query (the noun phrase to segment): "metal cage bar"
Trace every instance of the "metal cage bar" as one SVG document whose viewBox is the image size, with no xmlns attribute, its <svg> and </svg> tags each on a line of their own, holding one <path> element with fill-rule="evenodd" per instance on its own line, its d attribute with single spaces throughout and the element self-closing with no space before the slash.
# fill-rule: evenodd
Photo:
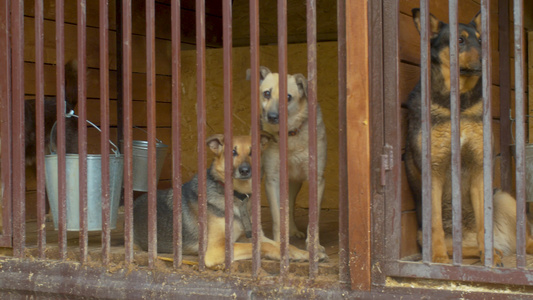
<svg viewBox="0 0 533 300">
<path fill-rule="evenodd" d="M 250 54 L 251 74 L 250 78 L 251 86 L 251 124 L 252 146 L 252 198 L 251 196 L 252 205 L 252 277 L 256 279 L 259 277 L 259 273 L 261 266 L 261 259 L 260 255 L 261 247 L 261 166 L 260 160 L 261 158 L 260 151 L 260 123 L 259 118 L 260 114 L 259 89 L 259 72 L 260 68 L 259 55 L 259 0 L 250 0 Z"/>
<path fill-rule="evenodd" d="M 77 11 L 78 24 L 77 28 L 78 36 L 77 40 L 78 44 L 78 83 L 77 81 L 78 89 L 78 142 L 79 164 L 79 204 L 80 228 L 79 235 L 80 257 L 81 263 L 86 263 L 88 258 L 88 224 L 87 207 L 88 203 L 87 176 L 87 103 L 86 99 L 87 97 L 87 57 L 86 40 L 87 36 L 86 29 L 87 22 L 86 11 L 86 0 L 78 0 Z"/>
<path fill-rule="evenodd" d="M 308 84 L 307 98 L 308 102 L 309 150 L 309 220 L 308 231 L 309 269 L 309 276 L 312 280 L 316 279 L 318 272 L 318 251 L 319 237 L 318 226 L 320 210 L 317 192 L 318 194 L 317 145 L 317 51 L 317 43 L 316 4 L 316 0 L 307 0 L 307 66 L 308 74 L 307 78 Z"/>
<path fill-rule="evenodd" d="M 56 90 L 57 112 L 56 116 L 57 122 L 57 138 L 58 184 L 58 237 L 60 257 L 64 261 L 67 256 L 67 218 L 66 195 L 66 149 L 65 126 L 65 72 L 64 51 L 65 47 L 64 26 L 64 0 L 57 0 L 56 4 Z"/>
<path fill-rule="evenodd" d="M 156 81 L 155 38 L 155 1 L 146 1 L 146 68 L 147 90 L 147 114 L 148 148 L 148 164 L 147 168 L 148 176 L 148 260 L 150 268 L 154 268 L 157 255 L 157 199 L 156 164 L 156 142 L 155 138 L 156 134 L 156 97 L 155 93 L 156 89 Z"/>
<path fill-rule="evenodd" d="M 133 123 L 132 116 L 133 111 L 132 106 L 132 26 L 132 0 L 122 0 L 122 6 L 121 10 L 122 16 L 122 56 L 123 112 L 123 137 L 124 141 L 123 145 L 124 163 L 124 230 L 125 260 L 126 264 L 131 264 L 134 258 L 133 249 L 133 184 L 132 145 L 132 127 Z"/>
<path fill-rule="evenodd" d="M 526 133 L 525 132 L 525 90 L 524 45 L 523 4 L 523 0 L 514 0 L 513 3 L 514 54 L 515 64 L 515 110 L 516 120 L 515 124 L 516 138 L 516 154 L 515 158 L 516 172 L 516 211 L 517 233 L 516 232 L 517 249 L 516 254 L 517 268 L 525 268 L 526 264 L 526 227 L 527 221 L 525 213 L 526 211 L 526 189 L 525 144 Z"/>
<path fill-rule="evenodd" d="M 225 164 L 224 168 L 225 186 L 225 237 L 226 241 L 225 246 L 225 268 L 226 272 L 230 272 L 233 260 L 234 253 L 233 244 L 233 226 L 234 218 L 233 209 L 234 205 L 232 173 L 233 169 L 233 159 L 232 155 L 233 145 L 233 131 L 232 112 L 233 108 L 232 93 L 233 82 L 232 77 L 232 0 L 223 0 L 223 53 L 224 61 L 223 66 L 224 88 L 224 150 Z"/>
<path fill-rule="evenodd" d="M 423 241 L 422 250 L 423 262 L 428 263 L 432 261 L 432 238 L 431 234 L 432 230 L 432 203 L 431 199 L 432 195 L 431 160 L 431 117 L 430 112 L 431 82 L 430 77 L 431 67 L 430 44 L 430 35 L 429 4 L 429 0 L 420 0 L 420 21 L 421 49 L 420 53 L 421 59 L 421 112 L 422 134 L 422 205 L 423 209 L 422 228 Z"/>
<path fill-rule="evenodd" d="M 277 0 L 278 45 L 279 99 L 279 136 L 280 158 L 280 178 L 279 182 L 280 186 L 280 248 L 281 255 L 280 264 L 280 281 L 286 280 L 289 272 L 289 199 L 288 174 L 288 164 L 287 160 L 288 150 L 288 126 L 287 121 L 288 117 L 287 106 L 287 76 L 288 72 L 287 53 L 287 0 Z"/>
<path fill-rule="evenodd" d="M 196 37 L 197 69 L 197 104 L 198 158 L 198 208 L 199 230 L 199 246 L 198 250 L 199 260 L 199 271 L 205 271 L 205 258 L 207 246 L 207 222 L 206 171 L 207 167 L 206 150 L 206 88 L 206 52 L 205 29 L 205 1 L 200 0 L 196 0 Z"/>
<path fill-rule="evenodd" d="M 10 32 L 11 28 L 10 7 L 11 1 L 4 1 L 0 6 L 0 63 L 5 67 L 0 70 L 0 128 L 0 133 L 2 142 L 0 148 L 2 154 L 0 158 L 1 170 L 0 174 L 2 181 L 2 186 L 0 186 L 2 213 L 2 234 L 0 237 L 0 245 L 8 247 L 12 247 L 12 190 L 12 179 L 11 175 L 12 161 L 12 151 L 11 147 L 12 143 L 12 121 L 11 117 L 12 107 L 11 97 L 12 93 L 11 70 L 11 55 Z"/>
<path fill-rule="evenodd" d="M 346 63 L 346 4 L 345 0 L 337 0 L 337 20 L 338 42 L 338 81 L 339 99 L 338 107 L 339 129 L 339 198 L 339 278 L 341 282 L 350 282 L 349 263 L 348 207 L 347 164 L 347 155 L 346 124 L 347 120 L 346 111 L 346 101 L 347 93 L 346 86 L 347 82 L 346 75 L 347 70 Z"/>
<path fill-rule="evenodd" d="M 46 216 L 45 173 L 44 164 L 45 130 L 43 124 L 45 123 L 44 94 L 44 25 L 43 0 L 35 0 L 35 47 L 36 87 L 35 98 L 36 120 L 36 143 L 37 197 L 37 227 L 38 235 L 37 239 L 38 257 L 42 259 L 45 258 L 46 236 L 46 229 L 45 224 Z"/>
<path fill-rule="evenodd" d="M 459 82 L 459 74 L 458 21 L 458 0 L 449 0 L 449 6 L 450 56 L 450 102 L 451 124 L 451 165 L 452 197 L 452 212 L 453 234 L 453 264 L 458 265 L 462 264 L 462 227 L 461 194 L 461 158 L 460 129 L 460 105 Z"/>
<path fill-rule="evenodd" d="M 172 23 L 172 114 L 172 146 L 173 150 L 172 154 L 173 162 L 173 220 L 174 261 L 174 267 L 177 268 L 181 266 L 182 262 L 182 211 L 181 188 L 182 184 L 181 167 L 181 141 L 180 143 L 181 131 L 180 123 L 181 117 L 181 92 L 180 88 L 181 84 L 181 33 L 180 0 L 173 0 L 171 5 Z"/>
<path fill-rule="evenodd" d="M 491 91 L 492 83 L 491 71 L 492 67 L 491 54 L 490 21 L 490 7 L 489 0 L 481 0 L 481 12 L 482 66 L 483 123 L 483 172 L 484 218 L 485 238 L 484 236 L 485 256 L 484 261 L 486 266 L 492 266 L 494 261 L 493 252 L 494 245 L 493 232 L 493 198 L 492 194 L 493 178 L 493 167 L 492 162 L 493 158 L 492 139 L 492 95 Z"/>
<path fill-rule="evenodd" d="M 12 155 L 13 162 L 12 166 L 13 186 L 13 199 L 17 199 L 13 203 L 13 236 L 14 256 L 18 258 L 24 256 L 25 240 L 25 163 L 24 116 L 24 59 L 23 55 L 24 43 L 24 10 L 22 1 L 14 1 L 12 4 L 11 22 L 12 34 L 11 36 L 12 40 L 12 90 L 13 126 L 13 137 L 12 135 L 13 149 Z"/>
<path fill-rule="evenodd" d="M 109 54 L 108 56 L 109 44 L 108 36 L 109 24 L 108 17 L 109 13 L 108 0 L 100 0 L 99 5 L 99 35 L 100 83 L 100 101 L 101 143 L 100 147 L 101 155 L 101 171 L 102 189 L 101 193 L 102 213 L 102 234 L 101 238 L 102 244 L 102 260 L 105 266 L 109 264 L 110 256 L 110 200 L 109 149 L 109 142 L 110 138 L 109 129 Z"/>
</svg>

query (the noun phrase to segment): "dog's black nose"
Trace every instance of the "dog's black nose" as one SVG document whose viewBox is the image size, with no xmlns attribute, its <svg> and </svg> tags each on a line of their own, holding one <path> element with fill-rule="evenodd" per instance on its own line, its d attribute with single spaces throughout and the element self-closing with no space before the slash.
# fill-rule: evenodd
<svg viewBox="0 0 533 300">
<path fill-rule="evenodd" d="M 278 124 L 279 122 L 279 114 L 275 112 L 269 112 L 267 115 L 267 116 L 269 123 L 274 124 Z"/>
<path fill-rule="evenodd" d="M 251 170 L 251 166 L 247 164 L 246 164 L 239 167 L 239 172 L 241 176 L 246 177 L 250 176 Z"/>
</svg>

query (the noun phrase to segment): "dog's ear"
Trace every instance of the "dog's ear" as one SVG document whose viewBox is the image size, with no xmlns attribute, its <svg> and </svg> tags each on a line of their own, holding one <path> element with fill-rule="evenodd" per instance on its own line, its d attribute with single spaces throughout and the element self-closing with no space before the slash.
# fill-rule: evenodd
<svg viewBox="0 0 533 300">
<path fill-rule="evenodd" d="M 259 84 L 261 84 L 268 74 L 272 73 L 271 72 L 267 67 L 261 66 L 260 67 L 260 78 Z M 246 74 L 246 79 L 249 80 L 251 79 L 251 69 L 247 69 Z"/>
<path fill-rule="evenodd" d="M 220 155 L 222 153 L 224 144 L 224 135 L 220 134 L 216 134 L 211 136 L 205 141 L 210 148 L 216 155 Z"/>
<path fill-rule="evenodd" d="M 481 32 L 481 12 L 480 10 L 472 20 L 470 23 L 476 30 L 476 31 Z"/>
<path fill-rule="evenodd" d="M 307 80 L 303 74 L 295 74 L 293 76 L 295 80 L 300 93 L 303 97 L 307 98 Z"/>
<path fill-rule="evenodd" d="M 439 20 L 434 16 L 430 13 L 430 38 L 432 39 L 438 36 L 438 34 L 443 26 L 445 24 Z M 420 34 L 421 30 L 420 9 L 418 8 L 414 8 L 413 10 L 412 8 L 413 19 L 416 27 Z"/>
<path fill-rule="evenodd" d="M 267 144 L 271 141 L 275 141 L 275 137 L 269 133 L 265 131 L 261 131 L 260 133 L 261 137 L 260 141 L 261 145 L 261 149 L 264 149 Z"/>
</svg>

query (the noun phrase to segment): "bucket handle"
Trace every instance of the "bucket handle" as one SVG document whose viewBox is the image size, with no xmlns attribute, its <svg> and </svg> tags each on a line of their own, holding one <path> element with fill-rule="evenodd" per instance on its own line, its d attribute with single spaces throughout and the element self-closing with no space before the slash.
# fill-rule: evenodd
<svg viewBox="0 0 533 300">
<path fill-rule="evenodd" d="M 120 154 L 119 148 L 110 140 L 109 139 L 109 143 L 115 148 L 111 148 L 111 149 L 115 155 L 115 156 L 119 156 Z M 50 141 L 54 141 L 55 137 L 53 135 L 57 122 L 54 122 L 50 135 Z M 72 110 L 64 115 L 66 116 L 64 117 L 68 118 L 72 117 L 79 118 L 79 116 L 75 115 L 73 110 Z M 88 123 L 101 132 L 101 129 L 96 125 L 87 119 L 86 122 Z M 50 152 L 53 153 L 55 152 L 52 150 L 51 143 L 50 144 Z"/>
<path fill-rule="evenodd" d="M 138 129 L 142 131 L 143 131 L 148 134 L 148 131 L 140 127 L 133 125 L 133 128 Z M 157 142 L 158 143 L 163 144 L 163 142 L 156 137 L 155 138 Z"/>
</svg>

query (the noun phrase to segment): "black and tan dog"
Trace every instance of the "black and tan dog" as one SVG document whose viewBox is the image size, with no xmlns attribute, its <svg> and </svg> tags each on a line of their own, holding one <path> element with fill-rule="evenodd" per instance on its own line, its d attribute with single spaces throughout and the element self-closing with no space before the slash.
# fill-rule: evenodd
<svg viewBox="0 0 533 300">
<path fill-rule="evenodd" d="M 484 256 L 484 219 L 483 164 L 483 130 L 482 83 L 481 74 L 482 70 L 480 28 L 480 13 L 468 24 L 459 24 L 459 31 L 460 105 L 460 117 L 462 204 L 463 242 L 463 256 Z M 431 55 L 431 132 L 432 220 L 432 262 L 449 263 L 448 253 L 451 249 L 452 218 L 451 205 L 451 134 L 450 95 L 449 26 L 430 15 Z M 409 115 L 405 163 L 408 180 L 416 200 L 419 219 L 421 225 L 421 106 L 421 87 L 419 83 L 410 94 L 408 99 Z M 505 192 L 496 192 L 494 196 L 494 265 L 502 265 L 501 258 L 514 252 L 516 248 L 516 200 Z M 413 16 L 416 27 L 420 30 L 420 9 L 413 9 Z M 531 240 L 528 228 L 527 253 L 533 253 L 533 240 Z"/>
<path fill-rule="evenodd" d="M 295 201 L 304 181 L 309 180 L 309 133 L 307 87 L 307 80 L 303 74 L 287 75 L 287 84 L 288 102 L 287 106 L 288 116 L 287 122 L 288 130 L 288 155 L 287 160 L 289 172 L 289 236 L 305 237 L 304 233 L 297 229 L 294 219 L 294 207 Z M 275 241 L 280 241 L 280 157 L 278 139 L 279 141 L 279 74 L 271 72 L 268 68 L 260 66 L 260 86 L 261 128 L 275 137 L 275 142 L 269 144 L 262 153 L 262 171 L 265 177 L 265 188 L 273 220 L 273 236 Z M 324 172 L 326 161 L 327 142 L 326 131 L 320 107 L 317 103 L 317 129 L 317 157 L 318 189 L 317 196 L 319 210 L 322 201 L 325 185 Z M 326 256 L 324 246 L 318 245 L 321 258 Z M 247 77 L 250 78 L 250 70 L 247 70 Z M 306 242 L 309 248 L 309 233 Z"/>
<path fill-rule="evenodd" d="M 207 144 L 215 154 L 214 160 L 207 172 L 207 247 L 205 261 L 206 267 L 212 267 L 223 263 L 225 256 L 225 231 L 224 160 L 224 136 L 219 134 L 207 138 Z M 235 242 L 245 234 L 249 237 L 251 233 L 249 208 L 251 207 L 250 197 L 252 190 L 251 153 L 251 136 L 235 136 L 233 140 L 233 161 L 234 213 L 233 237 L 234 249 L 234 261 L 252 258 L 252 244 Z M 197 254 L 199 238 L 198 233 L 198 180 L 196 175 L 192 180 L 182 185 L 182 228 L 183 238 L 182 249 L 184 254 Z M 173 190 L 157 191 L 157 247 L 159 253 L 173 253 Z M 147 234 L 147 198 L 146 194 L 135 200 L 134 209 L 134 238 L 135 244 L 144 250 L 148 249 Z M 280 244 L 265 237 L 261 232 L 261 257 L 277 260 L 280 259 Z M 309 253 L 290 245 L 289 253 L 291 260 L 309 260 Z M 265 146 L 272 137 L 264 133 L 261 138 L 261 147 Z"/>
</svg>

